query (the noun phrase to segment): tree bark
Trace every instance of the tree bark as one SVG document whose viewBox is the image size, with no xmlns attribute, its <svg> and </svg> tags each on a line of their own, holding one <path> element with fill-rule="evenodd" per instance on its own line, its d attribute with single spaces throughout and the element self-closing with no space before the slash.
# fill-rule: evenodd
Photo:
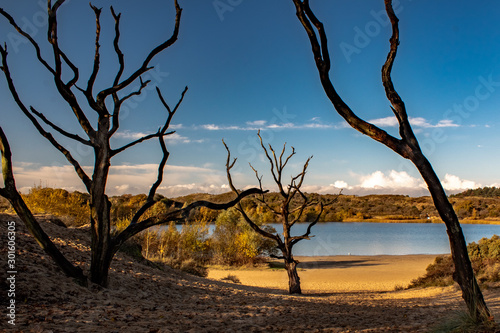
<svg viewBox="0 0 500 333">
<path fill-rule="evenodd" d="M 416 166 L 427 185 L 431 194 L 435 206 L 441 218 L 446 225 L 452 257 L 455 267 L 453 278 L 461 288 L 462 292 L 462 296 L 467 306 L 469 313 L 475 322 L 482 322 L 491 320 L 491 315 L 478 284 L 468 255 L 467 246 L 463 232 L 457 216 L 445 192 L 439 179 L 435 173 L 430 163 L 420 151 L 411 160 Z"/>
<path fill-rule="evenodd" d="M 59 250 L 44 231 L 36 220 L 17 190 L 12 170 L 11 151 L 8 141 L 1 127 L 0 128 L 0 150 L 2 157 L 2 171 L 5 188 L 0 188 L 0 195 L 4 196 L 10 203 L 19 217 L 24 223 L 30 233 L 43 250 L 51 257 L 59 268 L 68 276 L 74 279 L 79 285 L 87 286 L 87 278 L 80 267 L 73 265 Z"/>
<path fill-rule="evenodd" d="M 292 258 L 294 257 L 290 257 L 285 259 L 285 267 L 287 271 L 289 283 L 289 294 L 302 294 L 300 283 L 300 279 L 297 272 L 297 261 Z"/>
<path fill-rule="evenodd" d="M 91 215 L 91 260 L 90 277 L 91 281 L 105 287 L 108 285 L 108 273 L 111 262 L 112 245 L 111 238 L 111 218 L 110 214 L 111 208 L 111 204 L 105 192 L 107 179 L 109 171 L 111 155 L 111 149 L 109 146 L 108 132 L 110 123 L 108 117 L 100 117 L 99 122 L 97 144 L 99 148 L 95 150 L 95 161 L 93 179 L 90 193 L 91 197 L 90 203 Z"/>
<path fill-rule="evenodd" d="M 478 285 L 468 256 L 466 242 L 460 224 L 441 184 L 430 163 L 423 154 L 409 122 L 405 106 L 401 98 L 394 88 L 391 77 L 391 72 L 399 44 L 399 34 L 398 19 L 392 7 L 392 0 L 385 0 L 385 7 L 392 26 L 392 35 L 390 39 L 390 50 L 382 69 L 382 80 L 388 100 L 390 101 L 392 110 L 398 121 L 401 138 L 396 138 L 374 125 L 365 121 L 357 116 L 341 98 L 336 91 L 329 77 L 330 61 L 326 34 L 322 23 L 318 20 L 309 6 L 309 0 L 293 0 L 297 10 L 297 17 L 302 24 L 308 35 L 321 82 L 326 94 L 339 114 L 356 130 L 383 144 L 405 158 L 413 162 L 427 184 L 437 210 L 446 225 L 452 256 L 455 266 L 454 278 L 462 290 L 462 295 L 471 316 L 477 322 L 485 322 L 491 320 L 491 316 Z"/>
</svg>

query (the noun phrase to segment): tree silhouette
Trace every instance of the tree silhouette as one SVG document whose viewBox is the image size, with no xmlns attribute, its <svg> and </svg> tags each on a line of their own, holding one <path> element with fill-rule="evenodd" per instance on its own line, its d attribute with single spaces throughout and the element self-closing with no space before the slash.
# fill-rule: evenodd
<svg viewBox="0 0 500 333">
<path fill-rule="evenodd" d="M 145 212 L 157 202 L 155 194 L 163 179 L 163 173 L 169 155 L 164 138 L 175 132 L 169 130 L 170 123 L 180 106 L 188 88 L 184 89 L 174 108 L 169 107 L 157 86 L 156 91 L 163 106 L 167 111 L 166 120 L 156 133 L 149 134 L 118 148 L 111 148 L 110 140 L 120 127 L 120 111 L 123 103 L 133 96 L 140 95 L 150 82 L 142 79 L 142 75 L 154 68 L 150 63 L 153 58 L 174 44 L 178 37 L 182 10 L 175 0 L 175 22 L 172 35 L 149 52 L 142 63 L 126 77 L 122 77 L 125 71 L 124 55 L 119 45 L 120 35 L 120 15 L 110 8 L 115 24 L 113 46 L 119 65 L 112 85 L 94 94 L 93 90 L 100 70 L 100 38 L 101 30 L 100 19 L 101 9 L 90 4 L 96 18 L 95 50 L 92 71 L 84 87 L 80 86 L 80 77 L 78 68 L 61 48 L 58 39 L 58 11 L 66 0 L 58 0 L 53 4 L 48 0 L 48 26 L 47 34 L 52 54 L 53 66 L 42 55 L 41 48 L 34 38 L 21 28 L 10 14 L 0 8 L 0 13 L 34 48 L 38 61 L 53 78 L 56 89 L 71 110 L 85 134 L 86 138 L 65 130 L 32 106 L 27 107 L 20 97 L 9 68 L 7 46 L 0 46 L 2 61 L 1 69 L 7 81 L 8 89 L 19 108 L 32 123 L 38 132 L 66 157 L 83 183 L 90 196 L 91 248 L 90 281 L 103 286 L 108 286 L 108 272 L 114 254 L 126 240 L 149 227 L 174 221 L 184 220 L 191 210 L 204 206 L 213 209 L 225 209 L 233 206 L 245 196 L 262 192 L 255 188 L 242 192 L 233 200 L 227 203 L 217 204 L 204 201 L 196 201 L 181 209 L 176 209 L 163 214 L 147 218 L 143 218 Z M 118 234 L 111 234 L 111 204 L 106 194 L 106 185 L 112 158 L 123 151 L 140 143 L 154 138 L 158 139 L 162 154 L 158 169 L 156 181 L 151 185 L 146 202 L 135 214 L 126 228 Z M 73 265 L 61 254 L 43 231 L 17 192 L 12 171 L 11 153 L 7 140 L 2 130 L 1 140 L 3 173 L 5 188 L 1 189 L 0 194 L 8 199 L 37 241 L 66 274 L 81 281 L 86 280 L 81 270 Z M 89 147 L 94 151 L 94 164 L 92 174 L 88 174 L 68 149 L 61 144 L 46 127 L 63 137 Z M 140 84 L 138 89 L 127 94 L 123 90 L 138 80 Z M 80 103 L 81 94 L 86 102 L 87 113 Z M 95 126 L 90 122 L 92 118 L 97 118 Z"/>
<path fill-rule="evenodd" d="M 296 8 L 296 14 L 308 36 L 321 83 L 327 96 L 337 111 L 353 128 L 388 147 L 403 157 L 410 160 L 417 168 L 427 185 L 440 216 L 446 225 L 453 259 L 455 266 L 454 278 L 461 288 L 463 297 L 472 318 L 477 321 L 486 321 L 491 320 L 491 314 L 485 302 L 475 277 L 467 251 L 467 247 L 459 221 L 450 203 L 438 177 L 434 171 L 430 163 L 424 155 L 409 123 L 405 105 L 403 101 L 395 89 L 391 77 L 392 68 L 396 55 L 399 43 L 399 34 L 398 19 L 393 9 L 391 0 L 385 0 L 385 7 L 392 26 L 392 35 L 390 39 L 390 50 L 382 69 L 382 81 L 386 95 L 391 104 L 391 108 L 399 123 L 400 138 L 393 137 L 378 127 L 359 118 L 342 99 L 337 92 L 329 76 L 331 66 L 326 33 L 322 22 L 316 17 L 309 4 L 309 0 L 292 0 Z"/>
<path fill-rule="evenodd" d="M 297 272 L 297 266 L 298 262 L 293 256 L 293 248 L 299 241 L 310 238 L 311 230 L 314 225 L 318 222 L 323 210 L 323 202 L 311 201 L 301 189 L 311 157 L 307 159 L 301 172 L 295 176 L 292 176 L 289 185 L 283 185 L 283 172 L 290 159 L 296 154 L 294 147 L 289 155 L 285 156 L 286 148 L 286 143 L 278 157 L 276 152 L 269 143 L 268 150 L 265 146 L 259 131 L 258 135 L 261 146 L 269 163 L 272 177 L 274 182 L 278 188 L 278 192 L 281 198 L 279 201 L 279 207 L 272 206 L 266 201 L 265 192 L 262 187 L 262 176 L 259 176 L 257 170 L 250 165 L 255 174 L 262 192 L 259 201 L 267 207 L 278 219 L 282 224 L 283 230 L 282 237 L 278 234 L 274 234 L 265 230 L 252 220 L 246 213 L 240 202 L 236 209 L 241 213 L 244 219 L 252 229 L 262 236 L 275 241 L 277 247 L 281 252 L 281 256 L 272 256 L 284 261 L 289 280 L 289 294 L 301 294 L 300 279 Z M 291 236 L 291 228 L 300 220 L 307 207 L 315 206 L 319 205 L 319 210 L 312 222 L 310 222 L 305 233 L 299 236 Z M 235 187 L 232 181 L 230 173 L 236 162 L 236 157 L 232 162 L 230 151 L 225 142 L 223 142 L 228 153 L 226 167 L 229 184 L 234 193 L 238 195 L 241 194 Z"/>
</svg>

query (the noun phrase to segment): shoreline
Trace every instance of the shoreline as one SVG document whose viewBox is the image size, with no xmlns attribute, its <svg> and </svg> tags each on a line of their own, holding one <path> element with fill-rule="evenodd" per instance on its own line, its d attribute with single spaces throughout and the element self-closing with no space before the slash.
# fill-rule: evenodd
<svg viewBox="0 0 500 333">
<path fill-rule="evenodd" d="M 301 282 L 301 286 L 304 293 L 358 292 L 370 291 L 385 292 L 406 287 L 411 281 L 425 274 L 427 266 L 433 262 L 437 255 L 421 254 L 417 255 L 351 255 L 317 256 L 313 257 L 299 256 L 294 257 L 299 261 L 298 272 Z M 288 277 L 285 269 L 280 267 L 281 260 L 271 260 L 278 265 L 274 268 L 264 268 L 258 267 L 252 268 L 209 268 L 208 278 L 214 280 L 221 280 L 229 275 L 235 276 L 243 285 L 255 287 L 268 288 L 286 292 L 288 285 Z"/>
</svg>

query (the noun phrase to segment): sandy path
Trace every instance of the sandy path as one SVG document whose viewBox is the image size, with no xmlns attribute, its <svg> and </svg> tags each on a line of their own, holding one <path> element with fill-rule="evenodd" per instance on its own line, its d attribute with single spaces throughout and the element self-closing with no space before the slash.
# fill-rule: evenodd
<svg viewBox="0 0 500 333">
<path fill-rule="evenodd" d="M 405 287 L 414 279 L 424 274 L 427 266 L 434 261 L 436 255 L 405 255 L 403 256 L 339 256 L 317 257 L 296 257 L 300 261 L 299 268 L 299 275 L 303 292 L 307 293 L 322 292 L 355 291 L 393 291 L 397 285 Z M 235 276 L 245 285 L 286 290 L 289 283 L 285 269 L 234 269 L 228 270 L 211 268 L 209 272 L 208 278 L 219 280 L 230 274 Z"/>
</svg>

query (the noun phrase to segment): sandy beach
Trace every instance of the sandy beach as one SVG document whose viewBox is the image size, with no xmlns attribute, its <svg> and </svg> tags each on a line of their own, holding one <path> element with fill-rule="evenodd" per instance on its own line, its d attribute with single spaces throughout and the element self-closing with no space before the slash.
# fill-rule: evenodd
<svg viewBox="0 0 500 333">
<path fill-rule="evenodd" d="M 437 325 L 455 317 L 464 307 L 460 292 L 456 287 L 417 289 L 393 291 L 396 285 L 404 286 L 423 272 L 435 256 L 376 256 L 372 257 L 344 256 L 340 257 L 302 258 L 302 267 L 299 272 L 305 294 L 298 296 L 287 295 L 286 272 L 282 269 L 211 270 L 208 278 L 197 277 L 166 267 L 159 269 L 147 263 L 139 263 L 122 253 L 117 254 L 111 268 L 109 288 L 104 289 L 92 284 L 87 288 L 76 285 L 70 278 L 65 277 L 39 247 L 16 218 L 16 326 L 9 325 L 4 314 L 0 324 L 0 331 L 13 332 L 252 332 L 428 332 Z M 69 259 L 88 271 L 90 237 L 88 228 L 68 229 L 49 223 L 41 223 L 43 227 Z M 500 291 L 496 289 L 485 290 L 485 297 L 496 318 L 500 318 Z M 229 274 L 236 275 L 242 283 L 237 284 L 220 280 Z M 6 235 L 5 216 L 0 216 L 0 235 Z M 6 270 L 0 270 L 0 279 L 6 281 Z M 6 247 L 1 247 L 0 254 L 3 259 L 6 255 Z M 2 294 L 0 305 L 5 309 L 6 299 Z M 7 285 L 1 284 L 2 293 L 6 293 Z"/>
<path fill-rule="evenodd" d="M 436 255 L 414 255 L 392 256 L 377 255 L 379 256 L 336 256 L 314 257 L 295 257 L 299 262 L 299 276 L 301 280 L 301 286 L 304 293 L 355 291 L 394 291 L 396 287 L 406 287 L 414 279 L 424 274 L 427 266 L 434 261 Z M 208 277 L 212 279 L 221 279 L 230 274 L 236 276 L 243 285 L 286 290 L 288 286 L 288 278 L 285 269 L 257 269 L 253 268 L 233 269 L 216 269 L 210 268 Z"/>
</svg>

